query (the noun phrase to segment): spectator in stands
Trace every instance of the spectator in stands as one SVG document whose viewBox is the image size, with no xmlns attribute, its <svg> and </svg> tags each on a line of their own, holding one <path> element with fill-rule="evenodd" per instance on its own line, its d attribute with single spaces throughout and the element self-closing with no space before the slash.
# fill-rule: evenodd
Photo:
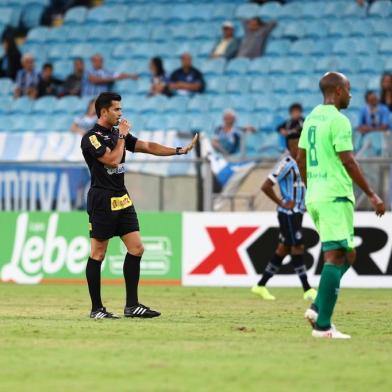
<svg viewBox="0 0 392 392">
<path fill-rule="evenodd" d="M 15 42 L 15 39 L 11 36 L 5 36 L 2 43 L 3 45 L 4 55 L 0 59 L 0 77 L 6 77 L 15 80 L 18 71 L 22 68 L 21 61 L 21 55 L 19 50 Z"/>
<path fill-rule="evenodd" d="M 159 57 L 153 57 L 150 61 L 149 67 L 151 74 L 151 84 L 149 96 L 153 96 L 162 94 L 165 95 L 170 96 L 171 94 L 168 83 L 169 83 L 169 80 L 164 69 L 162 59 Z"/>
<path fill-rule="evenodd" d="M 365 95 L 366 105 L 360 111 L 358 131 L 364 134 L 369 132 L 387 130 L 389 127 L 389 112 L 388 108 L 384 105 L 379 103 L 379 99 L 377 95 L 374 91 L 368 90 Z"/>
<path fill-rule="evenodd" d="M 289 118 L 278 126 L 277 130 L 283 137 L 287 137 L 288 135 L 296 133 L 300 134 L 302 130 L 304 120 L 303 113 L 303 109 L 301 104 L 297 103 L 293 103 L 289 108 Z"/>
<path fill-rule="evenodd" d="M 204 79 L 202 74 L 199 70 L 192 66 L 192 56 L 188 53 L 184 53 L 181 57 L 182 66 L 173 72 L 170 77 L 170 81 L 169 86 L 172 91 L 182 95 L 189 95 L 193 93 L 202 93 L 205 88 L 205 84 Z"/>
<path fill-rule="evenodd" d="M 82 135 L 82 136 L 93 127 L 97 120 L 97 118 L 95 108 L 95 99 L 93 99 L 89 102 L 87 110 L 84 115 L 76 117 L 75 118 L 71 126 L 71 131 L 78 134 Z"/>
<path fill-rule="evenodd" d="M 222 57 L 228 59 L 234 58 L 239 48 L 240 40 L 234 36 L 234 27 L 233 22 L 227 21 L 222 24 L 222 38 L 220 38 L 214 47 L 210 55 L 211 58 L 218 58 Z"/>
<path fill-rule="evenodd" d="M 244 21 L 245 36 L 242 40 L 236 57 L 246 57 L 252 59 L 261 56 L 263 53 L 266 45 L 267 39 L 270 33 L 277 23 L 276 21 L 267 22 L 263 22 L 259 17 L 255 17 L 248 20 Z"/>
<path fill-rule="evenodd" d="M 112 86 L 113 82 L 120 80 L 129 79 L 136 79 L 139 77 L 135 74 L 123 73 L 117 73 L 109 71 L 104 68 L 104 62 L 102 57 L 100 54 L 96 54 L 91 57 L 92 69 L 88 70 L 85 76 L 82 80 L 82 96 L 96 96 L 103 92 L 110 91 Z"/>
<path fill-rule="evenodd" d="M 63 83 L 60 79 L 55 78 L 53 75 L 53 65 L 50 63 L 45 63 L 42 68 L 42 70 L 39 76 L 38 89 L 38 97 L 47 96 L 47 95 L 56 96 L 60 93 L 60 90 Z"/>
<path fill-rule="evenodd" d="M 64 82 L 62 95 L 71 95 L 80 96 L 81 94 L 82 79 L 83 79 L 85 69 L 84 62 L 82 58 L 75 58 L 73 64 L 73 73 L 68 76 Z"/>
<path fill-rule="evenodd" d="M 212 140 L 212 145 L 216 151 L 220 152 L 224 155 L 228 155 L 237 153 L 240 149 L 241 138 L 242 134 L 242 129 L 235 125 L 236 121 L 236 113 L 230 109 L 226 109 L 223 114 L 223 124 L 217 127 L 214 133 L 214 136 Z"/>
<path fill-rule="evenodd" d="M 390 73 L 384 73 L 381 80 L 381 97 L 380 102 L 388 107 L 391 113 L 392 111 L 392 74 Z"/>
<path fill-rule="evenodd" d="M 16 86 L 14 94 L 15 98 L 23 96 L 28 96 L 34 100 L 37 96 L 38 90 L 37 90 L 39 79 L 39 75 L 35 68 L 34 61 L 34 57 L 30 54 L 23 54 L 22 61 L 22 69 L 19 70 L 16 77 Z"/>
</svg>

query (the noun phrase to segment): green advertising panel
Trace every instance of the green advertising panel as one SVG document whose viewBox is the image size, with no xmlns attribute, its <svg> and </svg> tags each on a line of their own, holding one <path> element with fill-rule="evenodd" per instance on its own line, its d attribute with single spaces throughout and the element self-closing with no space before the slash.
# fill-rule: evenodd
<svg viewBox="0 0 392 392">
<path fill-rule="evenodd" d="M 86 212 L 45 213 L 37 212 L 27 213 L 1 212 L 0 217 L 0 229 L 2 241 L 0 249 L 0 280 L 5 281 L 13 281 L 18 283 L 35 284 L 44 281 L 66 281 L 84 279 L 84 271 L 90 248 L 88 233 L 88 218 Z M 141 234 L 145 249 L 141 265 L 141 277 L 143 281 L 156 282 L 162 282 L 179 283 L 181 276 L 181 237 L 182 233 L 180 213 L 138 213 L 141 230 Z M 122 268 L 126 250 L 121 240 L 117 237 L 111 239 L 102 269 L 102 278 L 110 280 L 123 278 Z"/>
</svg>

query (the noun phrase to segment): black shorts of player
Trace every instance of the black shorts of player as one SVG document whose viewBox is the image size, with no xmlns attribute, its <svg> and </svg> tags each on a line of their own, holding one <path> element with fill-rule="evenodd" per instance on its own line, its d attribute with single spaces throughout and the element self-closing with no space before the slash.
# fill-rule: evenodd
<svg viewBox="0 0 392 392">
<path fill-rule="evenodd" d="M 279 241 L 285 245 L 290 246 L 294 246 L 303 244 L 303 240 L 302 225 L 303 214 L 300 213 L 286 214 L 282 212 L 278 212 L 278 218 L 280 226 Z"/>
<path fill-rule="evenodd" d="M 90 238 L 101 239 L 109 239 L 115 236 L 122 236 L 131 232 L 139 231 L 139 224 L 136 212 L 134 206 L 132 205 L 126 208 L 113 211 L 112 209 L 111 200 L 112 197 L 123 197 L 127 192 L 116 192 L 108 191 L 103 189 L 91 188 L 88 193 L 87 202 L 87 210 L 89 217 Z"/>
</svg>

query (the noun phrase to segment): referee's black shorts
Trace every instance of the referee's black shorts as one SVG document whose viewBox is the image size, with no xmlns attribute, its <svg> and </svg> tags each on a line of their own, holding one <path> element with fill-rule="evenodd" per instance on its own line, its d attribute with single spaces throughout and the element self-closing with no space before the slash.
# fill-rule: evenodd
<svg viewBox="0 0 392 392">
<path fill-rule="evenodd" d="M 120 202 L 130 196 L 125 192 L 115 192 L 102 189 L 92 188 L 88 191 L 87 204 L 87 210 L 89 217 L 89 224 L 90 238 L 100 239 L 104 240 L 109 239 L 115 236 L 122 236 L 130 232 L 139 231 L 139 224 L 136 212 L 133 204 L 122 209 L 122 205 L 118 202 L 120 199 Z"/>
<path fill-rule="evenodd" d="M 303 237 L 302 226 L 303 214 L 301 213 L 286 214 L 282 212 L 278 212 L 278 218 L 280 227 L 279 240 L 282 243 L 287 246 L 294 246 L 303 244 Z"/>
</svg>

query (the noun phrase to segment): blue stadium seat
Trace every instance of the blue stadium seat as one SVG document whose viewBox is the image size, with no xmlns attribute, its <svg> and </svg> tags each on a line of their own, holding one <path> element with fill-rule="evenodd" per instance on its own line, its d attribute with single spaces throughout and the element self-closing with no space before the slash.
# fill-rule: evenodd
<svg viewBox="0 0 392 392">
<path fill-rule="evenodd" d="M 254 107 L 255 105 L 253 97 L 250 95 L 237 95 L 235 96 L 231 96 L 230 99 L 231 108 L 239 112 L 252 112 L 254 111 Z"/>
<path fill-rule="evenodd" d="M 144 127 L 144 129 L 151 130 L 158 130 L 167 129 L 167 119 L 165 116 L 161 115 L 150 115 L 145 122 Z"/>
<path fill-rule="evenodd" d="M 278 107 L 279 106 L 279 102 L 275 95 L 273 95 L 263 94 L 264 90 L 261 90 L 258 95 L 254 95 L 254 100 L 255 104 L 254 109 L 255 112 L 266 112 L 271 113 L 272 108 Z"/>
<path fill-rule="evenodd" d="M 207 23 L 202 23 L 198 22 L 200 23 L 196 23 L 189 26 L 189 33 L 188 37 L 193 40 L 204 40 L 215 41 L 219 35 L 220 33 L 219 29 L 215 25 Z"/>
<path fill-rule="evenodd" d="M 221 94 L 222 95 L 213 96 L 209 98 L 209 106 L 210 112 L 221 112 L 228 108 L 231 108 L 232 104 L 230 100 L 229 96 Z"/>
<path fill-rule="evenodd" d="M 283 56 L 287 54 L 291 45 L 291 41 L 287 39 L 276 39 L 278 40 L 274 40 L 268 41 L 265 53 L 268 56 Z"/>
<path fill-rule="evenodd" d="M 370 16 L 374 17 L 387 18 L 391 15 L 392 15 L 392 4 L 390 1 L 386 0 L 380 0 L 371 4 L 371 5 L 368 12 Z"/>
<path fill-rule="evenodd" d="M 33 113 L 36 114 L 44 113 L 48 114 L 52 112 L 56 104 L 57 99 L 55 97 L 51 96 L 45 96 L 41 98 L 40 98 L 35 101 L 34 102 L 33 109 Z"/>
<path fill-rule="evenodd" d="M 10 22 L 12 18 L 13 12 L 13 8 L 9 7 L 3 7 L 5 8 L 0 8 L 0 25 L 5 25 L 10 24 Z"/>
<path fill-rule="evenodd" d="M 68 31 L 67 42 L 76 42 L 78 43 L 86 41 L 88 33 L 89 33 L 90 26 L 84 25 L 75 25 Z"/>
<path fill-rule="evenodd" d="M 86 37 L 89 42 L 93 42 L 108 41 L 112 39 L 111 35 L 116 26 L 115 24 L 105 23 L 106 24 L 101 24 L 93 25 L 89 26 L 89 29 Z"/>
<path fill-rule="evenodd" d="M 174 116 L 168 116 L 166 120 L 166 128 L 169 130 L 188 131 L 190 127 L 190 125 L 188 119 L 186 115 L 178 115 Z"/>
<path fill-rule="evenodd" d="M 14 83 L 11 79 L 7 78 L 0 78 L 0 96 L 8 96 L 13 94 L 14 90 Z"/>
<path fill-rule="evenodd" d="M 190 101 L 189 97 L 185 96 L 174 96 L 166 101 L 164 111 L 165 109 L 165 113 L 185 113 L 187 109 L 189 101 Z M 205 96 L 204 99 L 206 99 Z"/>
<path fill-rule="evenodd" d="M 304 38 L 306 33 L 306 24 L 305 22 L 301 22 L 295 21 L 296 22 L 291 22 L 287 23 L 284 29 L 283 33 L 283 37 L 291 39 L 297 39 Z"/>
<path fill-rule="evenodd" d="M 391 33 L 390 24 L 391 23 L 389 19 L 381 19 L 383 20 L 377 19 L 373 19 L 375 20 L 370 20 L 371 26 L 372 24 L 373 36 L 376 37 L 389 37 Z"/>
<path fill-rule="evenodd" d="M 53 63 L 53 72 L 55 76 L 56 77 L 62 80 L 67 79 L 65 78 L 73 72 L 73 68 L 72 61 L 68 60 L 61 60 Z"/>
<path fill-rule="evenodd" d="M 274 84 L 276 77 L 265 76 L 263 75 L 264 76 L 259 76 L 255 77 L 251 80 L 250 87 L 251 92 L 257 94 L 259 94 L 267 92 L 272 92 Z"/>
<path fill-rule="evenodd" d="M 189 100 L 187 108 L 187 112 L 190 113 L 205 113 L 208 111 L 209 107 L 209 103 L 208 98 L 204 95 L 199 94 L 194 96 Z"/>
<path fill-rule="evenodd" d="M 384 67 L 384 62 L 381 58 L 377 57 L 371 57 L 367 56 L 366 58 L 365 56 L 361 58 L 360 63 L 360 67 L 359 72 L 361 73 L 374 74 L 379 74 L 383 71 Z"/>
<path fill-rule="evenodd" d="M 249 85 L 249 79 L 246 77 L 236 77 L 232 76 L 229 80 L 226 87 L 226 92 L 232 94 L 244 94 L 248 93 L 250 88 Z"/>
<path fill-rule="evenodd" d="M 304 25 L 304 33 L 303 37 L 316 39 L 328 37 L 328 24 L 325 23 L 319 20 L 314 22 L 309 22 Z"/>
<path fill-rule="evenodd" d="M 234 17 L 235 8 L 235 4 L 229 4 L 225 3 L 223 4 L 212 4 L 212 9 L 207 9 L 209 12 L 209 19 L 215 21 L 219 21 L 221 22 L 225 20 L 229 20 Z"/>
<path fill-rule="evenodd" d="M 335 19 L 336 19 L 336 16 L 340 14 L 346 7 L 348 2 L 344 1 L 329 1 L 327 2 L 323 2 L 323 10 L 322 12 L 324 17 L 328 19 L 328 17 Z"/>
<path fill-rule="evenodd" d="M 303 77 L 299 79 L 296 89 L 297 92 L 302 93 L 310 93 L 315 91 L 318 90 L 318 82 L 319 77 L 317 76 L 303 76 Z"/>
<path fill-rule="evenodd" d="M 348 54 L 352 54 L 356 53 L 356 48 L 355 43 L 356 39 L 350 38 L 339 38 L 341 39 L 337 39 L 333 45 L 332 52 L 333 55 L 342 55 L 344 56 Z"/>
<path fill-rule="evenodd" d="M 292 55 L 296 55 L 303 56 L 311 54 L 314 46 L 318 44 L 312 39 L 300 39 L 295 41 L 290 45 L 288 52 L 288 54 Z"/>
<path fill-rule="evenodd" d="M 304 56 L 300 57 L 297 57 L 291 60 L 291 72 L 292 74 L 301 75 L 312 73 L 314 72 L 315 66 L 315 62 L 312 57 L 308 56 Z"/>
<path fill-rule="evenodd" d="M 87 106 L 83 100 L 78 97 L 74 96 L 66 96 L 56 100 L 53 105 L 52 110 L 53 114 L 72 115 L 80 115 L 86 112 Z"/>
<path fill-rule="evenodd" d="M 30 30 L 27 35 L 26 42 L 29 43 L 41 43 L 39 44 L 46 42 L 46 38 L 49 32 L 49 28 L 47 27 L 40 26 Z"/>
<path fill-rule="evenodd" d="M 191 130 L 198 130 L 202 132 L 206 132 L 207 134 L 211 134 L 213 131 L 214 126 L 213 119 L 207 114 L 192 114 L 192 115 L 189 126 Z"/>
<path fill-rule="evenodd" d="M 280 13 L 280 19 L 284 21 L 288 19 L 297 19 L 301 17 L 302 10 L 302 6 L 303 5 L 298 2 L 292 2 L 294 3 L 289 3 L 284 5 L 281 10 Z"/>
<path fill-rule="evenodd" d="M 219 59 L 213 59 L 205 60 L 202 64 L 200 68 L 200 70 L 203 74 L 205 76 L 217 75 L 221 75 L 224 73 L 224 69 L 226 64 L 226 60 L 222 58 L 217 58 Z"/>
<path fill-rule="evenodd" d="M 373 34 L 373 27 L 371 23 L 367 20 L 366 19 L 364 20 L 355 20 L 348 22 L 346 22 L 347 29 L 349 30 L 349 35 L 353 37 L 371 37 Z"/>
<path fill-rule="evenodd" d="M 308 3 L 304 3 L 302 6 L 301 18 L 312 20 L 321 18 L 323 16 L 322 13 L 323 5 L 318 2 L 310 2 Z"/>
<path fill-rule="evenodd" d="M 225 77 L 219 77 L 221 78 L 214 77 L 216 78 L 208 78 L 207 81 L 207 92 L 211 94 L 222 94 L 226 92 L 226 86 L 229 80 Z"/>
<path fill-rule="evenodd" d="M 58 27 L 54 27 L 49 29 L 46 34 L 46 43 L 54 43 L 58 44 L 59 43 L 64 43 L 68 41 L 68 34 L 69 32 L 72 28 L 69 26 L 62 26 Z"/>
<path fill-rule="evenodd" d="M 71 49 L 69 53 L 69 58 L 73 58 L 80 57 L 86 59 L 97 53 L 97 50 L 95 46 L 91 44 L 83 43 L 78 43 L 80 44 L 75 44 Z"/>
<path fill-rule="evenodd" d="M 13 100 L 12 96 L 0 95 L 0 115 L 4 115 L 4 114 L 8 113 L 13 101 Z M 1 92 L 1 88 L 0 86 L 0 90 Z M 1 82 L 1 78 L 0 80 Z"/>
<path fill-rule="evenodd" d="M 291 69 L 292 59 L 288 57 L 278 57 L 280 58 L 273 59 L 270 63 L 270 73 L 273 74 L 278 75 L 283 74 L 287 74 L 291 72 Z"/>
<path fill-rule="evenodd" d="M 8 130 L 12 132 L 25 132 L 29 130 L 31 130 L 30 125 L 31 120 L 31 116 L 23 114 L 14 117 L 9 120 Z"/>
<path fill-rule="evenodd" d="M 24 115 L 30 114 L 32 112 L 33 102 L 30 98 L 24 96 L 17 99 L 13 100 L 9 109 L 9 112 L 18 114 L 18 116 L 23 114 Z"/>
<path fill-rule="evenodd" d="M 339 20 L 333 20 L 329 23 L 329 27 L 328 34 L 330 38 L 335 38 L 346 37 L 350 35 L 350 31 L 349 28 L 342 28 L 342 22 Z"/>
<path fill-rule="evenodd" d="M 379 53 L 382 54 L 391 55 L 392 53 L 392 42 L 391 38 L 385 38 L 380 42 L 379 49 Z"/>
<path fill-rule="evenodd" d="M 282 6 L 279 2 L 273 1 L 266 3 L 260 7 L 259 6 L 258 15 L 262 20 L 278 20 L 282 11 Z"/>
<path fill-rule="evenodd" d="M 388 58 L 390 59 L 386 60 L 384 67 L 385 71 L 392 72 L 392 58 Z"/>
<path fill-rule="evenodd" d="M 361 93 L 366 90 L 368 81 L 369 79 L 367 76 L 363 75 L 354 75 L 350 77 L 350 81 L 351 91 L 357 93 Z"/>
<path fill-rule="evenodd" d="M 120 5 L 116 6 L 103 6 L 90 9 L 87 13 L 86 20 L 87 23 L 95 24 L 96 23 L 107 23 L 111 22 L 116 23 L 123 23 L 127 20 L 127 15 L 128 7 Z"/>
<path fill-rule="evenodd" d="M 119 44 L 115 46 L 112 52 L 112 57 L 113 57 L 117 59 L 121 59 L 128 60 L 129 58 L 128 54 L 131 53 L 133 53 L 134 45 L 133 45 L 129 43 L 119 43 Z"/>
<path fill-rule="evenodd" d="M 87 8 L 82 6 L 78 6 L 76 7 L 71 8 L 66 12 L 65 16 L 64 21 L 65 24 L 81 24 L 85 21 L 87 13 Z"/>
<path fill-rule="evenodd" d="M 50 129 L 56 132 L 69 132 L 71 125 L 73 121 L 72 117 L 71 117 L 67 114 L 68 115 L 64 115 L 54 116 L 51 125 Z"/>
<path fill-rule="evenodd" d="M 270 64 L 272 60 L 266 57 L 261 57 L 252 60 L 249 66 L 248 73 L 248 74 L 253 75 L 265 75 L 269 73 L 270 69 Z"/>
<path fill-rule="evenodd" d="M 250 60 L 246 58 L 236 58 L 232 60 L 231 60 L 226 67 L 225 72 L 226 74 L 230 76 L 237 75 L 245 75 L 247 72 L 250 65 Z"/>
<path fill-rule="evenodd" d="M 340 13 L 341 17 L 346 17 L 360 19 L 364 18 L 366 15 L 366 8 L 364 5 L 363 7 L 359 6 L 356 2 L 350 2 L 352 3 L 345 4 L 343 8 L 340 9 Z"/>
<path fill-rule="evenodd" d="M 172 29 L 167 25 L 157 25 L 151 29 L 151 40 L 157 42 L 161 42 L 171 40 L 173 39 L 172 34 Z"/>
<path fill-rule="evenodd" d="M 324 57 L 317 60 L 315 67 L 315 72 L 320 73 L 324 73 L 333 70 L 337 70 L 338 68 L 339 62 L 337 58 L 333 57 Z"/>
<path fill-rule="evenodd" d="M 142 100 L 141 101 L 139 105 L 140 105 L 139 112 L 142 113 L 157 113 L 164 112 L 165 110 L 166 103 L 169 98 L 166 98 L 168 97 L 162 95 L 158 95 L 158 96 L 149 97 Z"/>
<path fill-rule="evenodd" d="M 55 45 L 51 45 L 48 49 L 47 57 L 49 61 L 66 60 L 70 61 L 68 55 L 69 57 L 70 52 L 74 45 L 75 44 L 69 43 L 59 43 Z"/>
<path fill-rule="evenodd" d="M 31 4 L 27 4 L 23 9 L 21 16 L 21 22 L 25 27 L 29 29 L 38 26 L 40 23 L 41 17 L 45 7 L 44 5 L 35 3 L 36 4 L 32 3 Z"/>
<path fill-rule="evenodd" d="M 129 7 L 127 14 L 127 21 L 131 22 L 135 22 L 142 23 L 147 20 L 149 19 L 151 10 L 155 8 L 156 7 L 152 7 L 149 5 L 135 5 L 131 7 Z"/>
<path fill-rule="evenodd" d="M 53 124 L 54 117 L 53 119 L 52 116 L 39 114 L 41 115 L 33 115 L 30 117 L 29 126 L 29 130 L 31 130 L 35 132 L 48 132 L 52 130 L 54 128 L 50 127 L 49 129 L 49 124 Z"/>
<path fill-rule="evenodd" d="M 240 4 L 235 11 L 235 15 L 237 18 L 244 19 L 248 19 L 259 15 L 259 6 L 255 4 Z"/>
</svg>

